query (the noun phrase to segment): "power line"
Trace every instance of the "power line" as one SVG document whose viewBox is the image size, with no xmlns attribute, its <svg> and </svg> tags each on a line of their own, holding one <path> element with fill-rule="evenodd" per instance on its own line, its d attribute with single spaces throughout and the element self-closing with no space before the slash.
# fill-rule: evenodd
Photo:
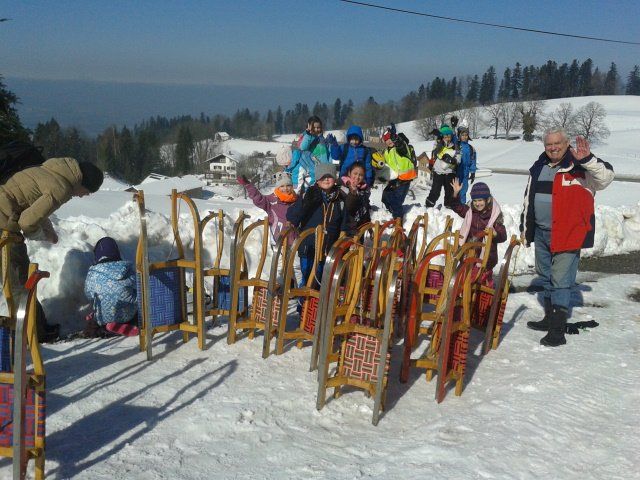
<svg viewBox="0 0 640 480">
<path fill-rule="evenodd" d="M 338 0 L 338 1 L 364 7 L 369 7 L 384 10 L 426 17 L 449 21 L 506 29 L 542 34 L 580 39 L 622 44 L 635 45 L 640 45 L 640 42 L 635 42 L 595 37 L 562 33 L 521 27 L 469 20 L 419 12 L 380 5 L 352 0 Z"/>
</svg>

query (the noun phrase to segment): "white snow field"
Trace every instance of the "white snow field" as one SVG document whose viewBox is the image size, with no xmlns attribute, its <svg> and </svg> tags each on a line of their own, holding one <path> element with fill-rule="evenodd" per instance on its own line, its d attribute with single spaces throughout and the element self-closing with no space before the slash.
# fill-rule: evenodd
<svg viewBox="0 0 640 480">
<path fill-rule="evenodd" d="M 147 363 L 136 338 L 76 340 L 43 346 L 47 373 L 47 478 L 125 479 L 436 478 L 502 479 L 506 478 L 617 479 L 640 478 L 640 389 L 640 307 L 640 275 L 580 274 L 574 293 L 573 321 L 595 319 L 601 326 L 567 338 L 567 345 L 553 350 L 539 346 L 540 333 L 526 328 L 526 322 L 543 316 L 536 292 L 514 293 L 509 297 L 500 347 L 483 358 L 479 352 L 480 336 L 472 335 L 463 396 L 455 397 L 451 389 L 442 405 L 434 402 L 434 386 L 415 370 L 407 384 L 398 383 L 401 342 L 393 348 L 386 412 L 376 428 L 371 425 L 373 400 L 353 390 L 316 411 L 317 374 L 308 372 L 310 349 L 291 348 L 283 355 L 261 359 L 262 337 L 226 345 L 226 322 L 208 330 L 207 350 L 199 351 L 194 340 L 184 345 L 178 333 L 157 337 L 154 343 L 155 359 Z M 68 202 L 52 219 L 61 239 L 57 245 L 28 241 L 30 257 L 52 276 L 41 283 L 40 295 L 50 322 L 61 322 L 65 333 L 81 329 L 84 280 L 95 242 L 105 234 L 117 239 L 124 257 L 133 260 L 139 229 L 137 209 L 121 185 L 112 179 L 94 196 Z M 596 246 L 583 254 L 598 255 L 640 251 L 640 183 L 616 182 L 597 196 Z M 620 173 L 635 174 L 639 153 L 640 97 L 567 98 L 546 103 L 570 101 L 577 107 L 590 100 L 601 101 L 607 110 L 611 138 L 592 150 Z M 528 168 L 543 150 L 541 142 L 474 139 L 480 167 Z M 146 194 L 152 259 L 170 258 L 173 251 L 168 192 Z M 484 179 L 504 209 L 508 233 L 517 233 L 526 175 L 493 175 Z M 222 208 L 233 220 L 242 209 L 254 220 L 264 217 L 235 187 L 211 188 L 211 199 L 196 201 L 201 214 Z M 514 283 L 524 289 L 532 280 L 533 248 L 519 252 Z M 229 148 L 236 151 L 277 151 L 278 143 L 231 140 Z M 415 188 L 415 201 L 409 196 L 405 227 L 422 212 L 427 191 Z M 441 229 L 448 211 L 429 209 L 430 236 Z M 180 228 L 188 245 L 194 235 L 184 208 Z M 11 478 L 10 460 L 0 460 L 0 478 Z M 374 219 L 389 218 L 383 207 L 373 214 Z M 430 142 L 415 142 L 418 152 L 430 148 Z M 374 192 L 372 203 L 380 205 L 380 187 Z M 213 242 L 213 232 L 206 232 L 205 241 Z"/>
</svg>

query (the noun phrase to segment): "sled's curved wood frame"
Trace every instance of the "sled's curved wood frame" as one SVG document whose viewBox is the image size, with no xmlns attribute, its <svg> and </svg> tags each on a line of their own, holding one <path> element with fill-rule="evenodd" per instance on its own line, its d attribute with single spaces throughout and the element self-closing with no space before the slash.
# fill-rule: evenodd
<svg viewBox="0 0 640 480">
<path fill-rule="evenodd" d="M 239 312 L 239 290 L 243 288 L 256 287 L 264 288 L 268 287 L 268 281 L 262 279 L 262 273 L 266 259 L 269 240 L 269 225 L 268 218 L 266 218 L 254 222 L 244 229 L 240 238 L 234 245 L 235 254 L 230 275 L 231 297 L 227 343 L 231 344 L 235 343 L 239 329 L 247 333 L 250 339 L 254 338 L 256 330 L 263 330 L 266 325 L 262 322 L 256 321 L 255 314 L 256 308 L 247 308 L 243 312 Z M 262 233 L 260 253 L 255 271 L 251 275 L 248 271 L 245 250 L 246 242 L 253 233 Z"/>
<path fill-rule="evenodd" d="M 141 351 L 147 351 L 147 357 L 150 361 L 152 356 L 151 343 L 154 334 L 179 330 L 183 332 L 183 340 L 185 344 L 189 339 L 190 334 L 196 334 L 199 349 L 203 350 L 205 346 L 204 315 L 204 284 L 202 266 L 202 233 L 199 213 L 197 207 L 191 198 L 183 193 L 179 193 L 174 189 L 171 194 L 171 225 L 177 252 L 177 258 L 171 260 L 156 262 L 148 262 L 147 231 L 142 226 L 142 217 L 145 213 L 144 191 L 135 192 L 134 197 L 139 206 L 141 217 L 141 231 L 136 253 L 136 267 L 142 278 L 142 299 L 143 305 L 141 327 L 139 331 L 140 347 Z M 148 273 L 152 271 L 167 268 L 178 268 L 180 272 L 180 280 L 182 287 L 180 293 L 182 311 L 181 320 L 171 325 L 159 326 L 148 329 L 150 312 L 148 308 L 149 296 L 149 284 Z M 188 207 L 193 225 L 194 237 L 193 258 L 187 260 L 179 229 L 178 206 L 180 202 L 184 202 Z M 193 311 L 188 312 L 185 291 L 185 269 L 193 269 Z M 193 320 L 189 322 L 189 312 Z M 146 219 L 143 225 L 146 227 Z"/>
<path fill-rule="evenodd" d="M 215 322 L 219 316 L 229 317 L 230 310 L 221 308 L 218 304 L 219 286 L 217 280 L 222 277 L 229 277 L 230 275 L 235 249 L 235 244 L 242 234 L 245 220 L 249 218 L 244 211 L 240 211 L 238 217 L 234 223 L 233 233 L 229 250 L 230 254 L 229 267 L 225 268 L 221 266 L 224 249 L 224 222 L 226 216 L 222 210 L 217 210 L 209 213 L 200 223 L 200 230 L 203 237 L 206 228 L 211 221 L 215 219 L 217 231 L 215 249 L 216 253 L 211 266 L 203 267 L 203 281 L 208 278 L 212 279 L 212 304 L 210 308 L 205 308 L 203 314 L 205 318 L 211 316 Z"/>
<path fill-rule="evenodd" d="M 316 227 L 304 230 L 293 243 L 288 255 L 283 283 L 283 290 L 280 315 L 278 322 L 276 346 L 276 354 L 281 355 L 284 351 L 284 344 L 286 340 L 296 340 L 297 348 L 302 348 L 304 341 L 310 341 L 314 336 L 305 330 L 306 314 L 303 307 L 300 324 L 297 328 L 288 331 L 286 325 L 288 305 L 293 300 L 300 299 L 319 298 L 320 292 L 319 288 L 314 285 L 317 269 L 322 257 L 324 234 L 322 224 Z M 297 287 L 294 272 L 294 262 L 298 261 L 297 254 L 303 241 L 311 235 L 315 235 L 315 254 L 311 272 L 305 286 Z M 316 328 L 318 324 L 318 318 L 316 318 Z"/>
<path fill-rule="evenodd" d="M 278 335 L 278 326 L 273 324 L 280 321 L 279 311 L 276 319 L 273 315 L 273 306 L 277 297 L 280 301 L 281 309 L 283 304 L 282 301 L 284 286 L 284 280 L 289 261 L 295 261 L 294 257 L 290 255 L 289 237 L 296 230 L 290 226 L 282 230 L 273 250 L 267 292 L 267 318 L 264 332 L 262 357 L 267 358 L 271 352 L 271 340 Z M 279 278 L 282 283 L 278 283 Z"/>
<path fill-rule="evenodd" d="M 509 245 L 500 263 L 499 274 L 496 285 L 494 289 L 490 289 L 486 287 L 481 287 L 481 291 L 487 291 L 493 295 L 492 302 L 485 332 L 485 339 L 483 345 L 483 354 L 487 354 L 492 349 L 497 349 L 500 340 L 501 326 L 499 326 L 497 320 L 502 302 L 507 302 L 511 283 L 509 276 L 509 272 L 511 260 L 514 249 L 521 247 L 521 241 L 514 235 L 512 235 Z"/>
<path fill-rule="evenodd" d="M 0 457 L 11 457 L 13 465 L 13 479 L 25 479 L 29 460 L 34 458 L 35 480 L 44 480 L 45 456 L 45 437 L 39 434 L 39 428 L 34 424 L 34 447 L 27 448 L 25 444 L 25 420 L 26 399 L 28 389 L 34 389 L 34 418 L 46 416 L 45 406 L 41 403 L 40 394 L 46 392 L 46 376 L 37 334 L 36 320 L 37 310 L 37 285 L 41 279 L 50 277 L 48 272 L 38 270 L 38 264 L 31 263 L 28 270 L 28 279 L 25 285 L 27 292 L 18 305 L 10 309 L 10 316 L 6 321 L 6 327 L 15 332 L 11 344 L 11 371 L 0 372 L 0 383 L 11 385 L 13 390 L 12 423 L 12 445 L 8 447 L 0 447 Z M 22 238 L 3 231 L 0 243 L 3 260 L 10 259 L 11 244 L 23 242 Z M 3 263 L 3 294 L 9 294 L 12 299 L 10 280 L 4 266 L 9 264 Z M 27 371 L 27 353 L 31 358 L 31 370 Z"/>
</svg>

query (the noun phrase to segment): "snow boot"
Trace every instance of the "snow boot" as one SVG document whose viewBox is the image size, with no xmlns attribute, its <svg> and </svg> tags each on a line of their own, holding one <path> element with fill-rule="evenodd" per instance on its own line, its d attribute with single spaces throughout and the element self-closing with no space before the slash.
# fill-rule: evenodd
<svg viewBox="0 0 640 480">
<path fill-rule="evenodd" d="M 549 347 L 554 347 L 566 344 L 565 332 L 567 321 L 567 310 L 561 307 L 554 306 L 550 316 L 549 317 L 549 330 L 546 336 L 540 340 L 540 344 Z"/>
<path fill-rule="evenodd" d="M 527 327 L 534 330 L 541 331 L 549 331 L 549 318 L 552 312 L 552 308 L 551 299 L 545 296 L 544 301 L 544 310 L 545 314 L 542 320 L 536 321 L 531 321 L 527 322 Z"/>
</svg>

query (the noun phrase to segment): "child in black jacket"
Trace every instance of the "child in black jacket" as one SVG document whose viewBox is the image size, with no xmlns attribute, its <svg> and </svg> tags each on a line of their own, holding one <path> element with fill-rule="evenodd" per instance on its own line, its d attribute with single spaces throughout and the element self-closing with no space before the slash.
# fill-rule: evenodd
<svg viewBox="0 0 640 480">
<path fill-rule="evenodd" d="M 324 258 L 330 248 L 337 239 L 343 222 L 344 208 L 344 194 L 336 184 L 336 167 L 331 164 L 320 163 L 315 166 L 316 183 L 307 190 L 304 195 L 299 196 L 297 201 L 287 210 L 287 220 L 295 227 L 301 231 L 323 225 L 324 233 L 322 260 L 315 273 L 318 284 L 321 277 Z M 315 253 L 315 235 L 311 235 L 303 241 L 298 252 L 300 260 L 302 275 L 302 285 L 306 285 L 308 278 L 312 274 L 312 270 Z"/>
</svg>

